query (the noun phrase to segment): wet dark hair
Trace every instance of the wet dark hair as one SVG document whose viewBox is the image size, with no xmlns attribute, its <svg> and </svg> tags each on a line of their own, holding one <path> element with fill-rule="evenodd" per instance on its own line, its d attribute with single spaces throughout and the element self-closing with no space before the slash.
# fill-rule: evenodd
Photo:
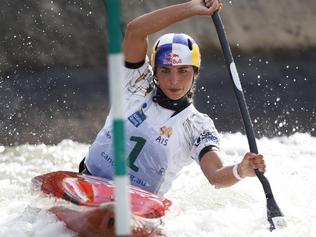
<svg viewBox="0 0 316 237">
<path fill-rule="evenodd" d="M 194 66 L 193 66 L 194 73 L 194 77 L 192 83 L 192 85 L 190 89 L 187 93 L 186 96 L 191 99 L 193 98 L 195 93 L 196 87 L 196 80 L 199 74 L 199 68 Z"/>
</svg>

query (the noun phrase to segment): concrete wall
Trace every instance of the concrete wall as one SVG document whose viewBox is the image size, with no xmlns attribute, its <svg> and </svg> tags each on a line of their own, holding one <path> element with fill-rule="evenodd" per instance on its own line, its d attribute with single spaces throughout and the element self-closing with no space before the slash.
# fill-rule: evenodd
<svg viewBox="0 0 316 237">
<path fill-rule="evenodd" d="M 104 1 L 100 0 L 91 1 L 77 0 L 45 0 L 41 1 L 21 0 L 0 1 L 0 73 L 21 68 L 40 67 L 51 65 L 65 65 L 73 67 L 80 66 L 103 65 L 106 59 L 106 25 L 104 5 Z M 224 1 L 224 7 L 221 13 L 232 47 L 237 47 L 242 51 L 251 51 L 258 50 L 263 51 L 279 49 L 293 49 L 316 48 L 316 32 L 315 28 L 316 16 L 316 0 L 297 1 L 293 0 L 269 0 L 265 1 L 253 0 Z M 196 17 L 171 27 L 165 31 L 186 32 L 196 38 L 202 48 L 217 48 L 218 44 L 213 25 L 208 17 Z M 172 0 L 165 1 L 149 0 L 122 0 L 122 21 L 123 25 L 136 16 L 169 4 L 183 2 Z M 152 41 L 158 35 L 154 35 L 151 39 Z"/>
<path fill-rule="evenodd" d="M 0 0 L 0 144 L 13 145 L 24 143 L 57 143 L 66 138 L 84 142 L 92 142 L 98 131 L 103 125 L 109 106 L 107 80 L 107 42 L 104 0 L 40 0 Z M 308 132 L 315 136 L 316 118 L 316 74 L 315 70 L 316 54 L 316 0 L 295 0 L 233 0 L 224 2 L 224 7 L 221 13 L 245 91 L 245 94 L 258 136 L 269 136 L 288 135 L 295 132 Z M 194 36 L 202 49 L 202 65 L 195 103 L 198 109 L 211 116 L 220 132 L 228 131 L 233 132 L 243 130 L 239 113 L 213 24 L 209 17 L 195 17 L 171 27 L 164 32 L 184 32 Z M 122 25 L 139 15 L 169 4 L 183 2 L 174 0 L 163 1 L 153 0 L 122 0 Z M 150 37 L 151 43 L 162 33 Z"/>
</svg>

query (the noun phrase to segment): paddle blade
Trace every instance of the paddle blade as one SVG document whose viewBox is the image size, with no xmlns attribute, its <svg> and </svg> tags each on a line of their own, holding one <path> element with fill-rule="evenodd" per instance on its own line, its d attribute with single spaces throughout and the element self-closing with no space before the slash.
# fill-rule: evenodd
<svg viewBox="0 0 316 237">
<path fill-rule="evenodd" d="M 269 198 L 267 198 L 267 217 L 270 224 L 270 231 L 273 231 L 274 229 L 278 229 L 286 227 L 286 222 L 283 214 L 277 204 L 273 196 Z"/>
</svg>

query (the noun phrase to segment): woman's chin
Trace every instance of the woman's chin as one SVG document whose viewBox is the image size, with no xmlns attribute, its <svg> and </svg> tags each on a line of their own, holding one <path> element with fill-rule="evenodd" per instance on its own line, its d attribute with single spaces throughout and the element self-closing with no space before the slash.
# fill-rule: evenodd
<svg viewBox="0 0 316 237">
<path fill-rule="evenodd" d="M 183 97 L 181 96 L 171 96 L 169 97 L 168 95 L 169 99 L 174 100 L 178 100 Z"/>
<path fill-rule="evenodd" d="M 183 95 L 178 93 L 170 93 L 166 94 L 169 99 L 173 100 L 177 100 L 183 97 Z"/>
</svg>

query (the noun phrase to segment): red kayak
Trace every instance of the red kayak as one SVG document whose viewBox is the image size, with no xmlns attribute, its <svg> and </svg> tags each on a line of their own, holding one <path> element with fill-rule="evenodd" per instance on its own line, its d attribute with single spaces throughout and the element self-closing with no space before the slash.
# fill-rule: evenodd
<svg viewBox="0 0 316 237">
<path fill-rule="evenodd" d="M 32 185 L 34 189 L 38 189 L 49 195 L 69 201 L 74 204 L 72 208 L 67 207 L 57 206 L 50 209 L 60 220 L 64 221 L 67 227 L 78 233 L 81 236 L 115 236 L 114 231 L 114 226 L 115 222 L 113 213 L 115 200 L 114 191 L 115 186 L 113 182 L 103 178 L 80 174 L 74 172 L 64 171 L 57 171 L 38 176 L 32 179 Z M 170 200 L 140 189 L 136 187 L 130 186 L 130 194 L 132 218 L 133 236 L 152 236 L 159 235 L 160 231 L 157 228 L 160 222 L 160 218 L 165 215 L 165 211 L 173 204 Z"/>
</svg>

